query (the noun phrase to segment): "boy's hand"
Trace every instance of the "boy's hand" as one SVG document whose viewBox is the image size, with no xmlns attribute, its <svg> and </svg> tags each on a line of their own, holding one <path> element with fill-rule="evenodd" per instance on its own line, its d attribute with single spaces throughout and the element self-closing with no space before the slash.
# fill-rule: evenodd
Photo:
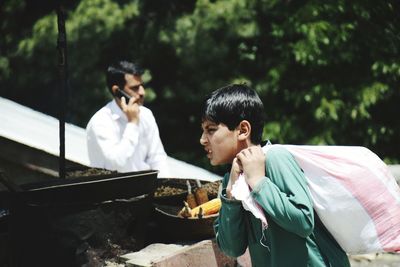
<svg viewBox="0 0 400 267">
<path fill-rule="evenodd" d="M 251 188 L 254 188 L 261 179 L 265 177 L 265 156 L 260 146 L 253 146 L 248 148 L 247 148 L 238 153 L 236 157 L 238 160 L 246 180 L 246 181 Z"/>
<path fill-rule="evenodd" d="M 232 198 L 231 192 L 233 184 L 235 183 L 239 176 L 241 172 L 241 168 L 237 159 L 238 158 L 234 158 L 231 169 L 230 174 L 230 178 L 226 189 L 227 195 L 228 198 Z"/>
</svg>

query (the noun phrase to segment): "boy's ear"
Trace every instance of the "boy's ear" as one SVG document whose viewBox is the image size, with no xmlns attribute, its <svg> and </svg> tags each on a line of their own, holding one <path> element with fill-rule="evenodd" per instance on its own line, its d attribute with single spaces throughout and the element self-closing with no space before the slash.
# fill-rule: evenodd
<svg viewBox="0 0 400 267">
<path fill-rule="evenodd" d="M 246 120 L 244 120 L 240 122 L 238 126 L 238 136 L 239 140 L 245 140 L 249 138 L 250 138 L 251 130 L 251 124 Z"/>
</svg>

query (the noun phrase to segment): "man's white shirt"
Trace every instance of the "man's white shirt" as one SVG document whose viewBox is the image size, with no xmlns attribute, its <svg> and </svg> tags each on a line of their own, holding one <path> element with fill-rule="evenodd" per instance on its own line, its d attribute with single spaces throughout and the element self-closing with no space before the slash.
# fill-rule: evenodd
<svg viewBox="0 0 400 267">
<path fill-rule="evenodd" d="M 86 127 L 88 152 L 91 166 L 121 172 L 127 172 L 145 170 L 160 170 L 158 177 L 165 177 L 169 176 L 169 172 L 167 164 L 167 156 L 160 138 L 158 128 L 153 113 L 146 107 L 140 105 L 139 123 L 137 124 L 128 121 L 126 116 L 118 106 L 114 99 L 105 106 L 94 114 Z"/>
</svg>

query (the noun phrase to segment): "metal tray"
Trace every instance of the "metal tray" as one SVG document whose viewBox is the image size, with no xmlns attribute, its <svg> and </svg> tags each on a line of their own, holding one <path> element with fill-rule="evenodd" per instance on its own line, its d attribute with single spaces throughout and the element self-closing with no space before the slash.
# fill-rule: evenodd
<svg viewBox="0 0 400 267">
<path fill-rule="evenodd" d="M 154 197 L 154 219 L 158 226 L 158 230 L 165 240 L 173 242 L 178 241 L 192 241 L 213 238 L 215 234 L 214 233 L 213 226 L 214 222 L 218 216 L 218 214 L 209 215 L 202 218 L 184 218 L 177 216 L 178 212 L 182 209 L 184 200 L 186 200 L 187 190 L 185 190 L 183 193 L 160 197 Z M 159 178 L 157 181 L 157 187 L 162 185 L 184 189 L 187 188 L 186 183 L 187 180 L 189 181 L 193 190 L 197 189 L 196 179 L 174 179 Z M 216 193 L 209 192 L 209 198 L 212 199 L 218 196 Z M 219 182 L 208 182 L 201 181 L 203 186 L 211 185 L 211 183 L 221 183 Z"/>
<path fill-rule="evenodd" d="M 17 198 L 25 203 L 33 205 L 55 205 L 77 203 L 89 203 L 118 199 L 130 198 L 141 195 L 153 194 L 156 186 L 157 175 L 158 171 L 140 171 L 138 172 L 119 173 L 64 179 L 55 179 L 50 181 L 25 184 L 14 188 L 13 190 Z"/>
<path fill-rule="evenodd" d="M 181 208 L 181 206 L 177 206 L 159 205 L 155 204 L 155 209 L 156 219 L 162 227 L 163 235 L 167 238 L 174 241 L 199 240 L 211 238 L 215 237 L 214 234 L 213 225 L 215 220 L 218 216 L 218 214 L 209 215 L 202 218 L 183 218 L 176 215 Z"/>
</svg>

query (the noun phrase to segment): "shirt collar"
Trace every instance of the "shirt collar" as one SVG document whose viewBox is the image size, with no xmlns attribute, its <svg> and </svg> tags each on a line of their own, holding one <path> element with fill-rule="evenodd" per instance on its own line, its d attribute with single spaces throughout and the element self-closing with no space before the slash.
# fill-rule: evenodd
<svg viewBox="0 0 400 267">
<path fill-rule="evenodd" d="M 126 116 L 121 109 L 117 104 L 115 99 L 111 101 L 109 107 L 110 107 L 112 119 L 117 120 L 120 118 L 122 118 L 126 119 Z"/>
</svg>

